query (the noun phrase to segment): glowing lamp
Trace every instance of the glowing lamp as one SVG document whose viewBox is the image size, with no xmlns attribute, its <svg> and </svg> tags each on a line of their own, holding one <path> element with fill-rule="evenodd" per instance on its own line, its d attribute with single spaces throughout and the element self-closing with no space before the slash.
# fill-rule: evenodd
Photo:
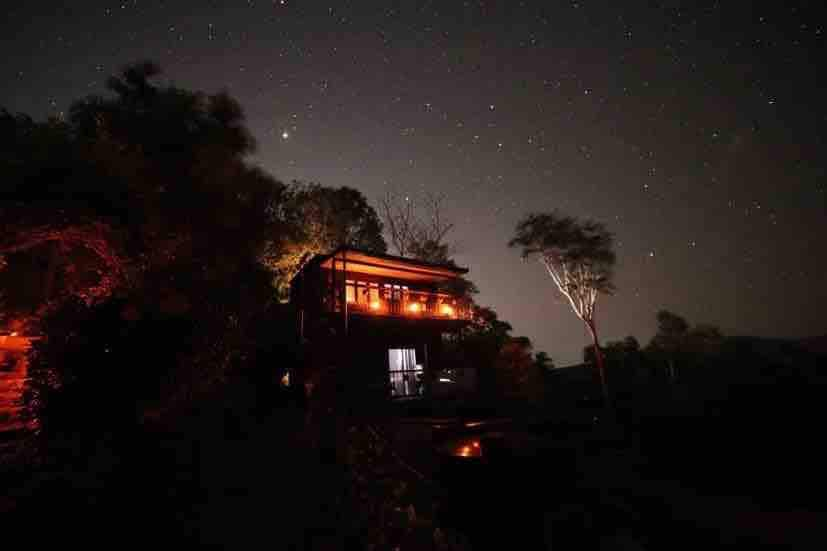
<svg viewBox="0 0 827 551">
<path fill-rule="evenodd" d="M 413 313 L 418 313 L 420 312 L 422 308 L 420 303 L 418 302 L 413 302 L 408 305 L 408 310 Z"/>
<path fill-rule="evenodd" d="M 454 309 L 451 305 L 447 304 L 442 304 L 440 309 L 442 314 L 446 316 L 454 316 Z"/>
<path fill-rule="evenodd" d="M 374 300 L 370 302 L 370 305 L 369 305 L 372 310 L 376 310 L 380 309 L 381 305 L 380 301 L 376 300 Z"/>
<path fill-rule="evenodd" d="M 473 440 L 471 441 L 467 441 L 461 445 L 456 448 L 455 455 L 459 457 L 482 457 L 482 450 L 480 444 L 478 440 Z"/>
</svg>

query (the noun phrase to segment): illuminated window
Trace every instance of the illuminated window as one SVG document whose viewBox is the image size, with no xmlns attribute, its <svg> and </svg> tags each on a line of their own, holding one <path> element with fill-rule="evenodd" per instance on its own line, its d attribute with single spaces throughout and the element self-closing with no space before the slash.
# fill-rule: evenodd
<svg viewBox="0 0 827 551">
<path fill-rule="evenodd" d="M 346 299 L 347 303 L 353 303 L 357 302 L 357 295 L 356 291 L 355 282 L 351 281 L 346 281 Z"/>
<path fill-rule="evenodd" d="M 388 349 L 389 367 L 389 375 L 391 390 L 392 397 L 417 396 L 422 395 L 424 391 L 423 369 L 422 365 L 416 363 L 416 351 L 412 348 L 407 348 L 403 349 Z"/>
</svg>

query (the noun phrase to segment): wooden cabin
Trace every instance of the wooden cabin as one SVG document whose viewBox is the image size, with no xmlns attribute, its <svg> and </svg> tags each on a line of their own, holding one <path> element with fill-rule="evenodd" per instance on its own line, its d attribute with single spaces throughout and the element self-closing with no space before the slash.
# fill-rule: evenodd
<svg viewBox="0 0 827 551">
<path fill-rule="evenodd" d="M 314 257 L 291 281 L 290 300 L 296 311 L 298 330 L 308 355 L 304 362 L 317 367 L 335 367 L 344 386 L 359 385 L 361 389 L 396 398 L 411 398 L 473 386 L 472 376 L 442 361 L 443 335 L 460 330 L 471 319 L 470 301 L 457 291 L 462 276 L 469 270 L 454 265 L 436 264 L 382 254 L 370 254 L 351 248 L 340 248 L 330 254 Z"/>
</svg>

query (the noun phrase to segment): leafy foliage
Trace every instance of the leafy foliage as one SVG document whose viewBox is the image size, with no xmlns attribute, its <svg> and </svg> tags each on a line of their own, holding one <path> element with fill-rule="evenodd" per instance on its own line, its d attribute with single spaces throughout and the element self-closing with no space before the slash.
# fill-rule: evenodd
<svg viewBox="0 0 827 551">
<path fill-rule="evenodd" d="M 482 395 L 487 399 L 526 400 L 537 400 L 543 382 L 539 380 L 540 368 L 532 356 L 532 343 L 527 337 L 511 335 L 512 327 L 508 322 L 501 320 L 493 309 L 474 305 L 471 322 L 458 333 L 447 338 L 445 345 L 445 355 L 448 365 L 463 365 L 476 367 Z"/>
<path fill-rule="evenodd" d="M 350 187 L 330 188 L 318 185 L 294 182 L 285 191 L 277 213 L 285 231 L 281 238 L 270 240 L 261 257 L 264 264 L 273 271 L 280 296 L 284 298 L 291 279 L 308 260 L 317 254 L 326 254 L 341 246 L 347 246 L 374 253 L 384 253 L 388 249 L 382 234 L 382 222 L 361 192 Z"/>
<path fill-rule="evenodd" d="M 614 289 L 612 281 L 615 256 L 612 247 L 613 238 L 604 225 L 593 221 L 579 221 L 572 217 L 549 212 L 549 214 L 529 214 L 517 224 L 515 235 L 509 242 L 509 247 L 519 247 L 523 258 L 539 257 L 561 292 L 570 301 L 575 312 L 582 320 L 591 319 L 597 294 L 610 294 Z"/>
<path fill-rule="evenodd" d="M 68 122 L 55 121 L 39 124 L 26 117 L 3 114 L 0 120 L 4 138 L 3 172 L 10 176 L 3 179 L 3 231 L 0 254 L 21 253 L 42 254 L 42 244 L 56 245 L 60 254 L 59 291 L 42 298 L 41 313 L 75 296 L 91 304 L 119 292 L 133 292 L 155 274 L 187 271 L 196 281 L 167 280 L 166 285 L 193 290 L 248 266 L 268 235 L 278 232 L 279 222 L 273 213 L 284 186 L 259 170 L 246 165 L 244 158 L 255 148 L 238 104 L 225 94 L 206 95 L 169 86 L 159 87 L 151 81 L 160 71 L 152 62 L 126 68 L 121 75 L 108 79 L 109 97 L 92 96 L 72 104 Z M 92 271 L 99 278 L 69 276 Z M 90 264 L 87 253 L 91 250 L 96 260 Z"/>
<path fill-rule="evenodd" d="M 533 348 L 530 339 L 524 337 L 509 337 L 500 349 L 495 362 L 498 392 L 507 399 L 538 403 L 542 395 L 542 373 L 532 354 Z"/>
<path fill-rule="evenodd" d="M 49 265 L 41 293 L 31 293 L 34 311 L 47 337 L 33 355 L 29 411 L 46 427 L 55 426 L 56 403 L 71 403 L 81 411 L 91 392 L 103 403 L 107 394 L 120 395 L 138 418 L 195 398 L 252 355 L 251 325 L 274 298 L 270 275 L 258 260 L 267 244 L 287 234 L 280 210 L 287 188 L 245 160 L 255 145 L 245 125 L 240 105 L 224 93 L 210 95 L 154 83 L 160 71 L 153 63 L 139 63 L 108 80 L 109 96 L 91 96 L 73 104 L 67 121 L 32 122 L 30 118 L 2 113 L 0 126 L 5 138 L 1 157 L 4 195 L 0 250 L 8 262 L 4 276 L 41 280 L 42 267 L 25 259 L 45 259 Z M 135 368 L 156 381 L 156 402 L 137 402 L 139 397 L 95 383 L 108 380 L 113 365 L 99 351 L 115 338 L 124 354 L 116 362 L 125 384 Z M 166 329 L 172 321 L 188 328 L 182 333 Z M 145 348 L 164 358 L 156 361 L 139 352 Z M 129 360 L 133 356 L 151 364 L 153 370 Z M 126 333 L 109 335 L 118 326 Z"/>
<path fill-rule="evenodd" d="M 458 551 L 471 548 L 468 542 L 459 534 L 441 524 L 436 514 L 436 506 L 438 498 L 419 472 L 414 470 L 395 453 L 388 442 L 373 427 L 360 424 L 349 428 L 343 436 L 345 451 L 344 461 L 347 465 L 348 489 L 344 502 L 353 515 L 352 525 L 347 527 L 356 535 L 356 541 L 366 548 L 411 549 L 431 549 L 437 551 Z"/>
<path fill-rule="evenodd" d="M 288 314 L 272 307 L 277 297 L 273 283 L 282 288 L 308 256 L 346 245 L 380 253 L 386 250 L 380 219 L 360 191 L 345 187 L 333 189 L 314 184 L 284 185 L 246 161 L 256 146 L 246 127 L 241 106 L 225 93 L 207 94 L 156 83 L 161 69 L 147 61 L 126 68 L 106 82 L 110 94 L 85 98 L 72 104 L 68 120 L 37 123 L 26 117 L 0 113 L 0 130 L 4 138 L 0 156 L 4 176 L 2 187 L 0 255 L 7 269 L 0 276 L 14 281 L 33 280 L 33 291 L 24 295 L 46 338 L 33 353 L 28 409 L 44 429 L 73 426 L 56 422 L 72 404 L 82 412 L 93 395 L 121 396 L 133 419 L 159 415 L 193 401 L 242 366 L 275 358 L 263 343 L 290 350 L 289 339 L 262 338 L 256 324 Z M 140 368 L 137 359 L 153 364 L 140 374 L 158 382 L 154 402 L 118 389 Z M 123 372 L 112 380 L 110 357 Z M 142 351 L 151 350 L 163 359 L 154 361 Z M 187 330 L 165 332 L 171 323 Z M 277 318 L 270 328 L 282 326 Z"/>
<path fill-rule="evenodd" d="M 5 286 L 17 289 L 7 306 L 7 315 L 17 319 L 37 317 L 62 300 L 77 298 L 89 304 L 103 299 L 126 280 L 127 268 L 123 253 L 123 237 L 108 218 L 114 213 L 107 209 L 107 194 L 94 195 L 87 193 L 98 180 L 90 163 L 84 159 L 72 136 L 70 125 L 54 119 L 39 124 L 24 115 L 13 115 L 3 110 L 0 115 L 0 197 L 0 276 Z M 44 282 L 19 267 L 32 257 L 48 258 L 50 266 Z"/>
<path fill-rule="evenodd" d="M 142 411 L 158 408 L 164 394 L 170 392 L 173 387 L 171 375 L 176 371 L 177 358 L 169 352 L 185 348 L 186 341 L 195 338 L 192 321 L 179 317 L 162 316 L 152 318 L 132 319 L 124 301 L 112 300 L 90 308 L 78 302 L 67 303 L 43 321 L 43 329 L 50 339 L 35 342 L 30 357 L 26 400 L 30 414 L 41 430 L 48 434 L 67 432 L 110 430 L 136 423 Z"/>
</svg>

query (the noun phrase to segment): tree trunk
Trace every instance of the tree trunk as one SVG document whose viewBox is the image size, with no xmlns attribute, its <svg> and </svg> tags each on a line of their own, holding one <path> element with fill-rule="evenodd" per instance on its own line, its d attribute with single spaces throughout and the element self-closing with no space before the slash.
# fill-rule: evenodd
<svg viewBox="0 0 827 551">
<path fill-rule="evenodd" d="M 43 282 L 41 305 L 37 309 L 35 315 L 40 318 L 47 309 L 54 293 L 54 288 L 59 258 L 60 246 L 55 240 L 47 243 L 48 255 L 48 264 L 46 273 Z"/>
<path fill-rule="evenodd" d="M 59 249 L 59 244 L 55 242 L 51 242 L 48 247 L 49 249 L 49 260 L 46 275 L 44 282 L 43 295 L 43 302 L 48 302 L 52 297 L 57 268 Z"/>
<path fill-rule="evenodd" d="M 605 370 L 604 360 L 602 351 L 599 345 L 596 327 L 592 320 L 585 322 L 588 328 L 592 337 L 595 360 L 599 375 L 604 403 L 607 407 L 609 403 L 609 393 L 607 380 Z"/>
</svg>

